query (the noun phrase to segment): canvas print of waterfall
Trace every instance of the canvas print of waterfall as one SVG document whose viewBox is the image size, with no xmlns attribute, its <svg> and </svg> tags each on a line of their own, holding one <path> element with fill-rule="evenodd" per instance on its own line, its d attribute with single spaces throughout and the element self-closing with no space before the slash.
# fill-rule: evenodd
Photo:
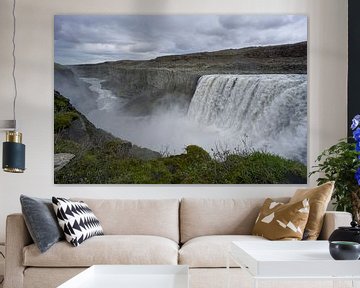
<svg viewBox="0 0 360 288">
<path fill-rule="evenodd" d="M 77 15 L 59 15 L 54 18 L 54 178 L 55 184 L 306 184 L 307 178 L 307 17 L 302 15 Z"/>
</svg>

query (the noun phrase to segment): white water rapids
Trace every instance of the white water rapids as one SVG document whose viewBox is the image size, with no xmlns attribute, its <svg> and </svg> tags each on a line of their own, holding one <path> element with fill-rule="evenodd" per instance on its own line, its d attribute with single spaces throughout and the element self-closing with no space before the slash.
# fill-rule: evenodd
<svg viewBox="0 0 360 288">
<path fill-rule="evenodd" d="M 263 150 L 306 163 L 307 153 L 307 75 L 297 74 L 277 74 L 233 75 L 204 75 L 199 79 L 196 90 L 189 106 L 187 113 L 175 106 L 160 107 L 152 115 L 144 117 L 134 117 L 121 110 L 127 100 L 115 96 L 111 91 L 102 89 L 101 84 L 102 80 L 94 78 L 81 78 L 90 85 L 89 89 L 100 95 L 96 101 L 98 109 L 91 111 L 86 115 L 93 124 L 119 137 L 130 141 L 137 145 L 157 151 L 162 151 L 166 149 L 173 154 L 183 153 L 185 147 L 191 144 L 198 145 L 209 151 L 217 145 L 230 149 L 241 148 L 242 140 L 246 139 L 247 146 L 256 150 Z"/>
</svg>

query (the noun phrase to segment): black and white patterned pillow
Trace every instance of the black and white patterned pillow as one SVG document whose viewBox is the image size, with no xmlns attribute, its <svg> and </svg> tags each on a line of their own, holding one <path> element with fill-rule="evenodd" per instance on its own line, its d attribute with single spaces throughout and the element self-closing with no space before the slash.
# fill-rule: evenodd
<svg viewBox="0 0 360 288">
<path fill-rule="evenodd" d="M 99 221 L 91 210 L 86 203 L 82 202 L 78 202 L 72 201 L 68 199 L 56 197 L 52 197 L 52 201 L 56 216 L 58 220 L 60 226 L 63 230 L 67 241 L 75 246 L 78 246 L 87 239 L 99 235 L 104 235 L 103 230 L 101 226 Z"/>
</svg>

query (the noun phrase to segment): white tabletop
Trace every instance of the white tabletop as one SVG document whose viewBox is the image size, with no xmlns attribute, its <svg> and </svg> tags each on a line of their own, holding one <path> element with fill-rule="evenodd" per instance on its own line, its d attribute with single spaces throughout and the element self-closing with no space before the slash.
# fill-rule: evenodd
<svg viewBox="0 0 360 288">
<path fill-rule="evenodd" d="M 253 276 L 262 277 L 337 277 L 360 277 L 360 260 L 333 260 L 329 252 L 329 245 L 328 241 L 263 241 L 259 242 L 249 241 L 237 241 L 232 243 L 231 250 L 231 255 L 238 264 L 246 268 Z"/>
<path fill-rule="evenodd" d="M 59 288 L 97 288 L 101 287 L 112 288 L 181 288 L 188 288 L 188 266 L 180 265 L 94 265 L 79 274 L 58 287 Z"/>
</svg>

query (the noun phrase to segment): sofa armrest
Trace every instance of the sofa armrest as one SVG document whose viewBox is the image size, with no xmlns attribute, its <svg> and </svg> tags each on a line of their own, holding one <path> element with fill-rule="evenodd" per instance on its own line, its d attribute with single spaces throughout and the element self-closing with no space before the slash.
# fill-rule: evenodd
<svg viewBox="0 0 360 288">
<path fill-rule="evenodd" d="M 5 275 L 4 288 L 23 288 L 23 277 L 25 268 L 23 265 L 23 248 L 33 242 L 25 224 L 22 214 L 12 214 L 8 216 L 6 222 L 6 241 L 5 252 L 6 256 L 5 267 Z"/>
<path fill-rule="evenodd" d="M 349 226 L 351 221 L 352 221 L 352 216 L 351 214 L 347 212 L 337 211 L 326 211 L 324 218 L 324 220 L 322 230 L 320 234 L 319 239 L 323 240 L 327 240 L 330 236 L 332 232 L 336 229 L 341 226 Z"/>
</svg>

